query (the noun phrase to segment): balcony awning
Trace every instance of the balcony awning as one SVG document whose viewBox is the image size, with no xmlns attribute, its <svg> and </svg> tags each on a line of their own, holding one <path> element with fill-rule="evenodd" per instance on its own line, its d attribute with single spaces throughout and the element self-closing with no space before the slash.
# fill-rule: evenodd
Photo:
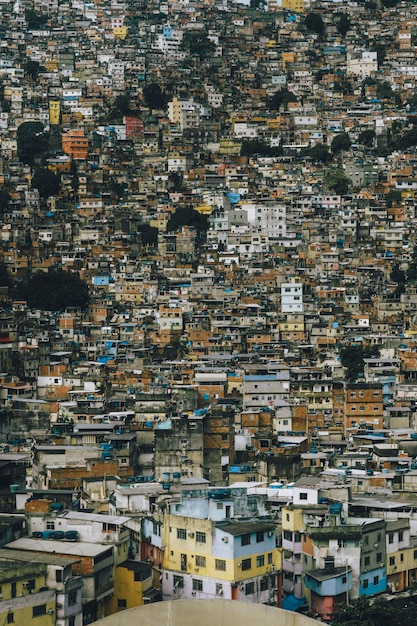
<svg viewBox="0 0 417 626">
<path fill-rule="evenodd" d="M 290 594 L 282 600 L 282 607 L 280 608 L 291 611 L 297 611 L 300 607 L 307 603 L 305 598 L 301 598 L 301 599 L 295 597 L 294 595 Z"/>
</svg>

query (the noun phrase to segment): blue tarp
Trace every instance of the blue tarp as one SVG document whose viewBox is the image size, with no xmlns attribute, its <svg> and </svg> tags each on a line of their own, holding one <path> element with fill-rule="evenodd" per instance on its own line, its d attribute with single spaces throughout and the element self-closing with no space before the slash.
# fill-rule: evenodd
<svg viewBox="0 0 417 626">
<path fill-rule="evenodd" d="M 305 598 L 298 599 L 293 595 L 289 595 L 283 599 L 282 602 L 282 609 L 288 610 L 291 611 L 295 611 L 302 607 L 306 602 Z"/>
</svg>

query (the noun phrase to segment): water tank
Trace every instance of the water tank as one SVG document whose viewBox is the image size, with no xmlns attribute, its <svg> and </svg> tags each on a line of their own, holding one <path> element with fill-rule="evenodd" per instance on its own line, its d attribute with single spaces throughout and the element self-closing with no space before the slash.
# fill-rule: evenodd
<svg viewBox="0 0 417 626">
<path fill-rule="evenodd" d="M 17 492 L 19 488 L 19 485 L 17 484 L 11 484 L 9 487 L 11 492 Z"/>
<path fill-rule="evenodd" d="M 53 531 L 52 534 L 52 539 L 57 540 L 63 540 L 65 537 L 65 532 L 63 531 L 57 530 L 59 531 Z"/>
<path fill-rule="evenodd" d="M 42 532 L 42 538 L 45 539 L 51 539 L 52 537 L 52 531 L 48 530 Z"/>
<path fill-rule="evenodd" d="M 69 541 L 77 541 L 78 537 L 78 532 L 74 530 L 70 530 L 72 531 L 66 531 L 65 534 L 65 539 Z"/>
</svg>

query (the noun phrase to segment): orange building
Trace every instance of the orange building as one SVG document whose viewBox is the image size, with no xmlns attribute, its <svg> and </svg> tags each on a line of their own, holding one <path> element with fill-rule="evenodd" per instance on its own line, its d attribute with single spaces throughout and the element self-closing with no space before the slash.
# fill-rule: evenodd
<svg viewBox="0 0 417 626">
<path fill-rule="evenodd" d="M 85 136 L 83 131 L 74 129 L 70 131 L 62 136 L 62 150 L 72 158 L 76 160 L 86 160 L 88 153 L 88 138 Z"/>
</svg>

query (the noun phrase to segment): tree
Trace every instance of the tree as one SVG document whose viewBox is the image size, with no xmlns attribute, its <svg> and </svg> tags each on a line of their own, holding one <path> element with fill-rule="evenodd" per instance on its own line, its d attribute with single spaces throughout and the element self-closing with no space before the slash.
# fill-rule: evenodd
<svg viewBox="0 0 417 626">
<path fill-rule="evenodd" d="M 350 20 L 348 15 L 344 13 L 340 13 L 338 17 L 336 24 L 336 28 L 343 38 L 345 36 L 349 30 L 350 30 L 351 26 Z"/>
<path fill-rule="evenodd" d="M 358 137 L 358 143 L 363 145 L 367 147 L 372 147 L 374 143 L 375 137 L 375 131 L 371 129 L 368 129 L 361 132 Z"/>
<path fill-rule="evenodd" d="M 353 345 L 354 344 L 344 347 L 340 351 L 340 357 L 342 366 L 346 368 L 345 379 L 350 382 L 355 382 L 364 370 L 364 358 L 377 358 L 380 354 L 378 347 L 374 345 L 371 346 Z"/>
<path fill-rule="evenodd" d="M 145 105 L 150 109 L 165 109 L 167 104 L 167 98 L 166 94 L 162 91 L 161 87 L 156 83 L 150 83 L 144 87 L 142 92 L 144 97 Z"/>
<path fill-rule="evenodd" d="M 49 143 L 47 135 L 46 136 L 44 126 L 41 122 L 35 121 L 30 121 L 21 123 L 17 130 L 17 149 L 19 158 L 23 163 L 32 164 L 36 157 L 47 151 L 49 147 Z"/>
<path fill-rule="evenodd" d="M 345 175 L 343 170 L 339 168 L 329 171 L 326 176 L 326 183 L 329 189 L 333 191 L 338 194 L 342 195 L 346 194 L 349 188 L 352 184 L 352 181 Z"/>
<path fill-rule="evenodd" d="M 6 191 L 2 189 L 1 191 L 0 189 L 0 212 L 4 212 L 9 206 L 10 200 L 11 202 L 11 197 L 9 193 Z"/>
<path fill-rule="evenodd" d="M 262 156 L 278 156 L 282 155 L 282 149 L 280 146 L 272 147 L 267 143 L 257 139 L 252 140 L 244 140 L 242 144 L 241 152 L 241 156 L 251 156 L 256 154 Z"/>
<path fill-rule="evenodd" d="M 190 206 L 178 208 L 168 221 L 167 226 L 167 231 L 170 232 L 179 230 L 184 226 L 194 227 L 199 233 L 204 233 L 208 230 L 209 224 L 207 217 L 195 210 Z"/>
<path fill-rule="evenodd" d="M 40 68 L 40 65 L 38 61 L 29 60 L 29 61 L 24 64 L 23 68 L 27 76 L 30 76 L 35 81 L 38 76 Z"/>
<path fill-rule="evenodd" d="M 296 102 L 297 100 L 296 95 L 285 87 L 277 91 L 272 95 L 269 99 L 267 104 L 269 108 L 275 110 L 279 110 L 282 105 L 285 108 L 287 108 L 289 102 Z"/>
<path fill-rule="evenodd" d="M 141 224 L 138 230 L 140 234 L 143 245 L 156 246 L 158 242 L 158 229 L 147 224 Z"/>
<path fill-rule="evenodd" d="M 320 14 L 313 12 L 309 12 L 305 18 L 304 24 L 308 31 L 317 34 L 321 38 L 324 33 L 325 29 L 324 23 L 322 18 Z"/>
<path fill-rule="evenodd" d="M 387 207 L 390 208 L 394 205 L 392 204 L 397 204 L 401 203 L 402 199 L 402 195 L 400 191 L 393 189 L 392 189 L 385 195 L 385 199 Z"/>
<path fill-rule="evenodd" d="M 47 272 L 40 272 L 35 274 L 17 287 L 15 296 L 19 299 L 26 300 L 29 307 L 43 310 L 58 311 L 62 311 L 67 308 L 74 307 L 85 310 L 89 302 L 89 293 L 87 284 L 77 274 L 58 269 Z"/>
<path fill-rule="evenodd" d="M 398 622 L 401 621 L 402 626 L 415 626 L 417 623 L 417 606 L 411 599 L 405 597 L 389 601 L 385 598 L 380 598 L 372 599 L 372 603 L 367 597 L 361 597 L 356 599 L 349 605 L 341 606 L 332 619 L 332 626 L 398 626 Z"/>
<path fill-rule="evenodd" d="M 129 98 L 128 96 L 124 94 L 119 94 L 115 99 L 115 107 L 120 114 L 124 115 L 128 115 L 130 112 L 130 103 Z"/>
<path fill-rule="evenodd" d="M 327 146 L 321 143 L 317 143 L 317 144 L 311 147 L 304 149 L 301 154 L 302 156 L 306 156 L 312 159 L 313 162 L 327 163 L 332 160 L 332 156 L 329 152 Z"/>
<path fill-rule="evenodd" d="M 74 196 L 78 193 L 79 185 L 79 181 L 78 170 L 76 162 L 74 159 L 71 159 L 70 169 L 71 185 Z"/>
<path fill-rule="evenodd" d="M 39 194 L 42 198 L 46 198 L 58 195 L 60 187 L 60 176 L 56 174 L 47 168 L 38 168 L 35 172 L 32 179 L 32 188 L 38 190 Z"/>
<path fill-rule="evenodd" d="M 216 46 L 212 40 L 210 39 L 205 31 L 186 31 L 180 45 L 180 49 L 187 52 L 191 55 L 197 56 L 201 62 L 214 54 Z"/>
<path fill-rule="evenodd" d="M 6 264 L 4 262 L 0 262 L 0 287 L 10 287 L 12 283 L 12 282 L 9 275 Z"/>
<path fill-rule="evenodd" d="M 342 151 L 348 150 L 351 146 L 351 141 L 348 133 L 344 132 L 339 134 L 334 137 L 331 144 L 332 152 L 336 154 Z"/>
<path fill-rule="evenodd" d="M 263 11 L 266 9 L 266 0 L 250 0 L 250 7 L 252 10 Z"/>
<path fill-rule="evenodd" d="M 48 16 L 41 13 L 37 11 L 30 9 L 26 9 L 25 14 L 25 19 L 27 23 L 28 29 L 39 29 L 46 24 L 48 20 Z"/>
</svg>

